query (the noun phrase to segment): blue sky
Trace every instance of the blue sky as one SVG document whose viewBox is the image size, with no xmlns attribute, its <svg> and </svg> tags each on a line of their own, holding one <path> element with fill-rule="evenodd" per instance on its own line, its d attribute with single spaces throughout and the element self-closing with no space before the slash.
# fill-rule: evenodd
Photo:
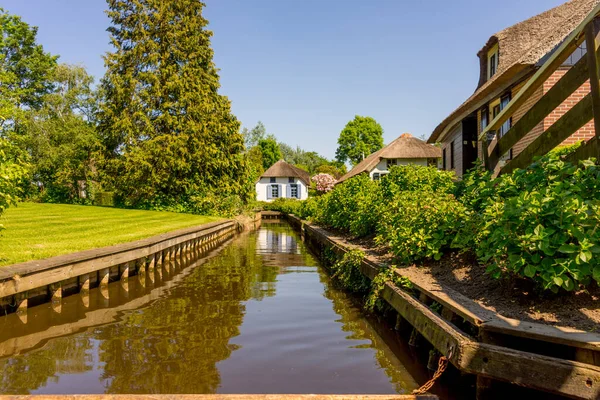
<svg viewBox="0 0 600 400">
<path fill-rule="evenodd" d="M 231 98 L 233 110 L 244 126 L 253 127 L 260 119 L 280 141 L 333 157 L 339 132 L 356 114 L 372 116 L 383 126 L 386 144 L 404 132 L 427 138 L 435 126 L 473 92 L 478 79 L 477 52 L 492 34 L 515 23 L 560 4 L 563 0 L 504 0 L 500 3 L 469 0 L 206 0 L 205 14 L 214 33 L 215 64 L 221 69 L 221 92 Z M 99 80 L 104 70 L 102 55 L 111 49 L 106 28 L 110 22 L 104 14 L 105 0 L 0 0 L 0 6 L 23 17 L 26 22 L 39 27 L 38 41 L 51 53 L 60 55 L 62 62 L 83 64 Z"/>
</svg>

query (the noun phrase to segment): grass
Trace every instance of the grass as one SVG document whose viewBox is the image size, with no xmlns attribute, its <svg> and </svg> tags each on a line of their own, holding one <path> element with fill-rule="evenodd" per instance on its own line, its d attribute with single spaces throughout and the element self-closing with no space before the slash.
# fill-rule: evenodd
<svg viewBox="0 0 600 400">
<path fill-rule="evenodd" d="M 41 259 L 83 250 L 113 245 L 136 240 L 175 230 L 220 220 L 221 218 L 168 212 L 148 211 L 73 205 L 29 203 L 22 203 L 15 207 L 10 207 L 0 219 L 6 229 L 0 232 L 0 266 L 36 259 Z"/>
</svg>

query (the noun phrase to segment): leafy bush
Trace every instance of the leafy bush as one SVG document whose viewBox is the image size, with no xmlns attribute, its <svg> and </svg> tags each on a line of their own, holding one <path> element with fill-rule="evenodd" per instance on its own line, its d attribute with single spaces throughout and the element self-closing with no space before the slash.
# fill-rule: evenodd
<svg viewBox="0 0 600 400">
<path fill-rule="evenodd" d="M 115 206 L 115 196 L 114 192 L 96 192 L 94 195 L 94 205 L 98 206 L 113 207 Z"/>
<path fill-rule="evenodd" d="M 379 186 L 377 182 L 372 181 L 368 175 L 364 174 L 360 174 L 336 186 L 334 190 L 328 194 L 321 204 L 322 211 L 317 219 L 317 222 L 349 233 L 360 238 L 374 233 L 378 218 L 378 210 L 380 202 Z"/>
<path fill-rule="evenodd" d="M 381 297 L 381 293 L 384 289 L 387 283 L 390 282 L 397 287 L 402 288 L 411 289 L 413 286 L 409 278 L 401 276 L 395 272 L 395 266 L 391 266 L 382 269 L 374 278 L 371 283 L 370 293 L 365 302 L 364 308 L 368 311 L 372 311 L 376 309 L 381 310 L 386 302 Z"/>
<path fill-rule="evenodd" d="M 454 172 L 439 170 L 435 167 L 420 166 L 410 165 L 395 166 L 390 169 L 390 173 L 381 180 L 381 192 L 384 199 L 391 200 L 400 193 L 407 191 L 424 191 L 450 193 L 454 187 L 454 181 L 455 177 Z"/>
<path fill-rule="evenodd" d="M 360 267 L 365 256 L 365 253 L 360 250 L 350 250 L 344 254 L 341 260 L 331 266 L 332 273 L 332 277 L 337 280 L 347 289 L 357 293 L 366 293 L 370 288 L 370 281 L 362 273 Z"/>
<path fill-rule="evenodd" d="M 330 192 L 335 187 L 336 179 L 332 175 L 325 173 L 319 173 L 311 178 L 311 181 L 314 182 L 316 190 L 319 194 Z"/>
<path fill-rule="evenodd" d="M 492 181 L 496 194 L 483 201 L 479 230 L 480 234 L 475 244 L 478 258 L 488 266 L 488 272 L 497 278 L 504 274 L 514 274 L 530 278 L 545 288 L 556 292 L 561 288 L 572 291 L 579 284 L 587 285 L 593 279 L 600 283 L 600 233 L 597 228 L 600 223 L 600 169 L 591 161 L 583 162 L 581 169 L 561 160 L 558 154 L 549 154 L 525 169 Z"/>
<path fill-rule="evenodd" d="M 439 260 L 445 250 L 449 248 L 452 241 L 458 230 L 460 221 L 465 217 L 465 207 L 450 194 L 414 191 L 416 192 L 400 192 L 387 206 L 379 222 L 376 243 L 389 247 L 398 259 L 407 263 L 429 258 Z"/>
<path fill-rule="evenodd" d="M 22 192 L 22 185 L 28 173 L 30 166 L 24 160 L 26 156 L 20 150 L 5 139 L 0 138 L 0 215 L 11 205 L 15 205 L 19 199 Z M 0 229 L 4 228 L 0 223 Z"/>
<path fill-rule="evenodd" d="M 292 214 L 296 215 L 300 206 L 302 201 L 296 199 L 286 198 L 278 198 L 271 202 L 263 202 L 263 209 L 265 210 L 274 211 L 278 211 L 287 214 Z"/>
</svg>

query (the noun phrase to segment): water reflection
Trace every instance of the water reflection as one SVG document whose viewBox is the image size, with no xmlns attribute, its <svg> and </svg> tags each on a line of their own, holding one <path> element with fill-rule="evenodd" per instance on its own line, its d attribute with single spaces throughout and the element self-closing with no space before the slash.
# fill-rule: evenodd
<svg viewBox="0 0 600 400">
<path fill-rule="evenodd" d="M 0 382 L 0 392 L 7 393 L 338 393 L 385 393 L 404 392 L 417 386 L 410 375 L 398 361 L 346 294 L 331 286 L 328 277 L 288 225 L 264 225 L 258 232 L 239 236 L 212 258 L 187 268 L 173 277 L 163 279 L 156 274 L 130 281 L 127 291 L 117 283 L 109 285 L 109 293 L 102 294 L 99 289 L 91 290 L 87 308 L 74 296 L 63 299 L 60 315 L 50 305 L 31 308 L 28 325 L 21 324 L 11 316 L 0 318 L 0 367 L 3 372 Z"/>
</svg>

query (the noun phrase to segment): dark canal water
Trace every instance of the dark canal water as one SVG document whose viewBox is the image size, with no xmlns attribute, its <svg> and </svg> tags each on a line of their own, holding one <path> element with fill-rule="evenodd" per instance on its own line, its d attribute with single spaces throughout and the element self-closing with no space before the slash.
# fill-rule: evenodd
<svg viewBox="0 0 600 400">
<path fill-rule="evenodd" d="M 44 305 L 30 308 L 26 325 L 14 314 L 0 318 L 0 392 L 20 394 L 33 393 L 292 393 L 407 393 L 419 386 L 412 375 L 382 338 L 382 329 L 364 316 L 356 302 L 333 285 L 318 262 L 288 225 L 266 224 L 257 231 L 238 236 L 202 260 L 170 276 L 132 277 L 126 286 L 120 282 L 111 283 L 107 294 L 93 288 L 87 299 L 77 295 L 64 298 L 61 308 Z M 417 376 L 421 383 L 428 376 Z"/>
</svg>

